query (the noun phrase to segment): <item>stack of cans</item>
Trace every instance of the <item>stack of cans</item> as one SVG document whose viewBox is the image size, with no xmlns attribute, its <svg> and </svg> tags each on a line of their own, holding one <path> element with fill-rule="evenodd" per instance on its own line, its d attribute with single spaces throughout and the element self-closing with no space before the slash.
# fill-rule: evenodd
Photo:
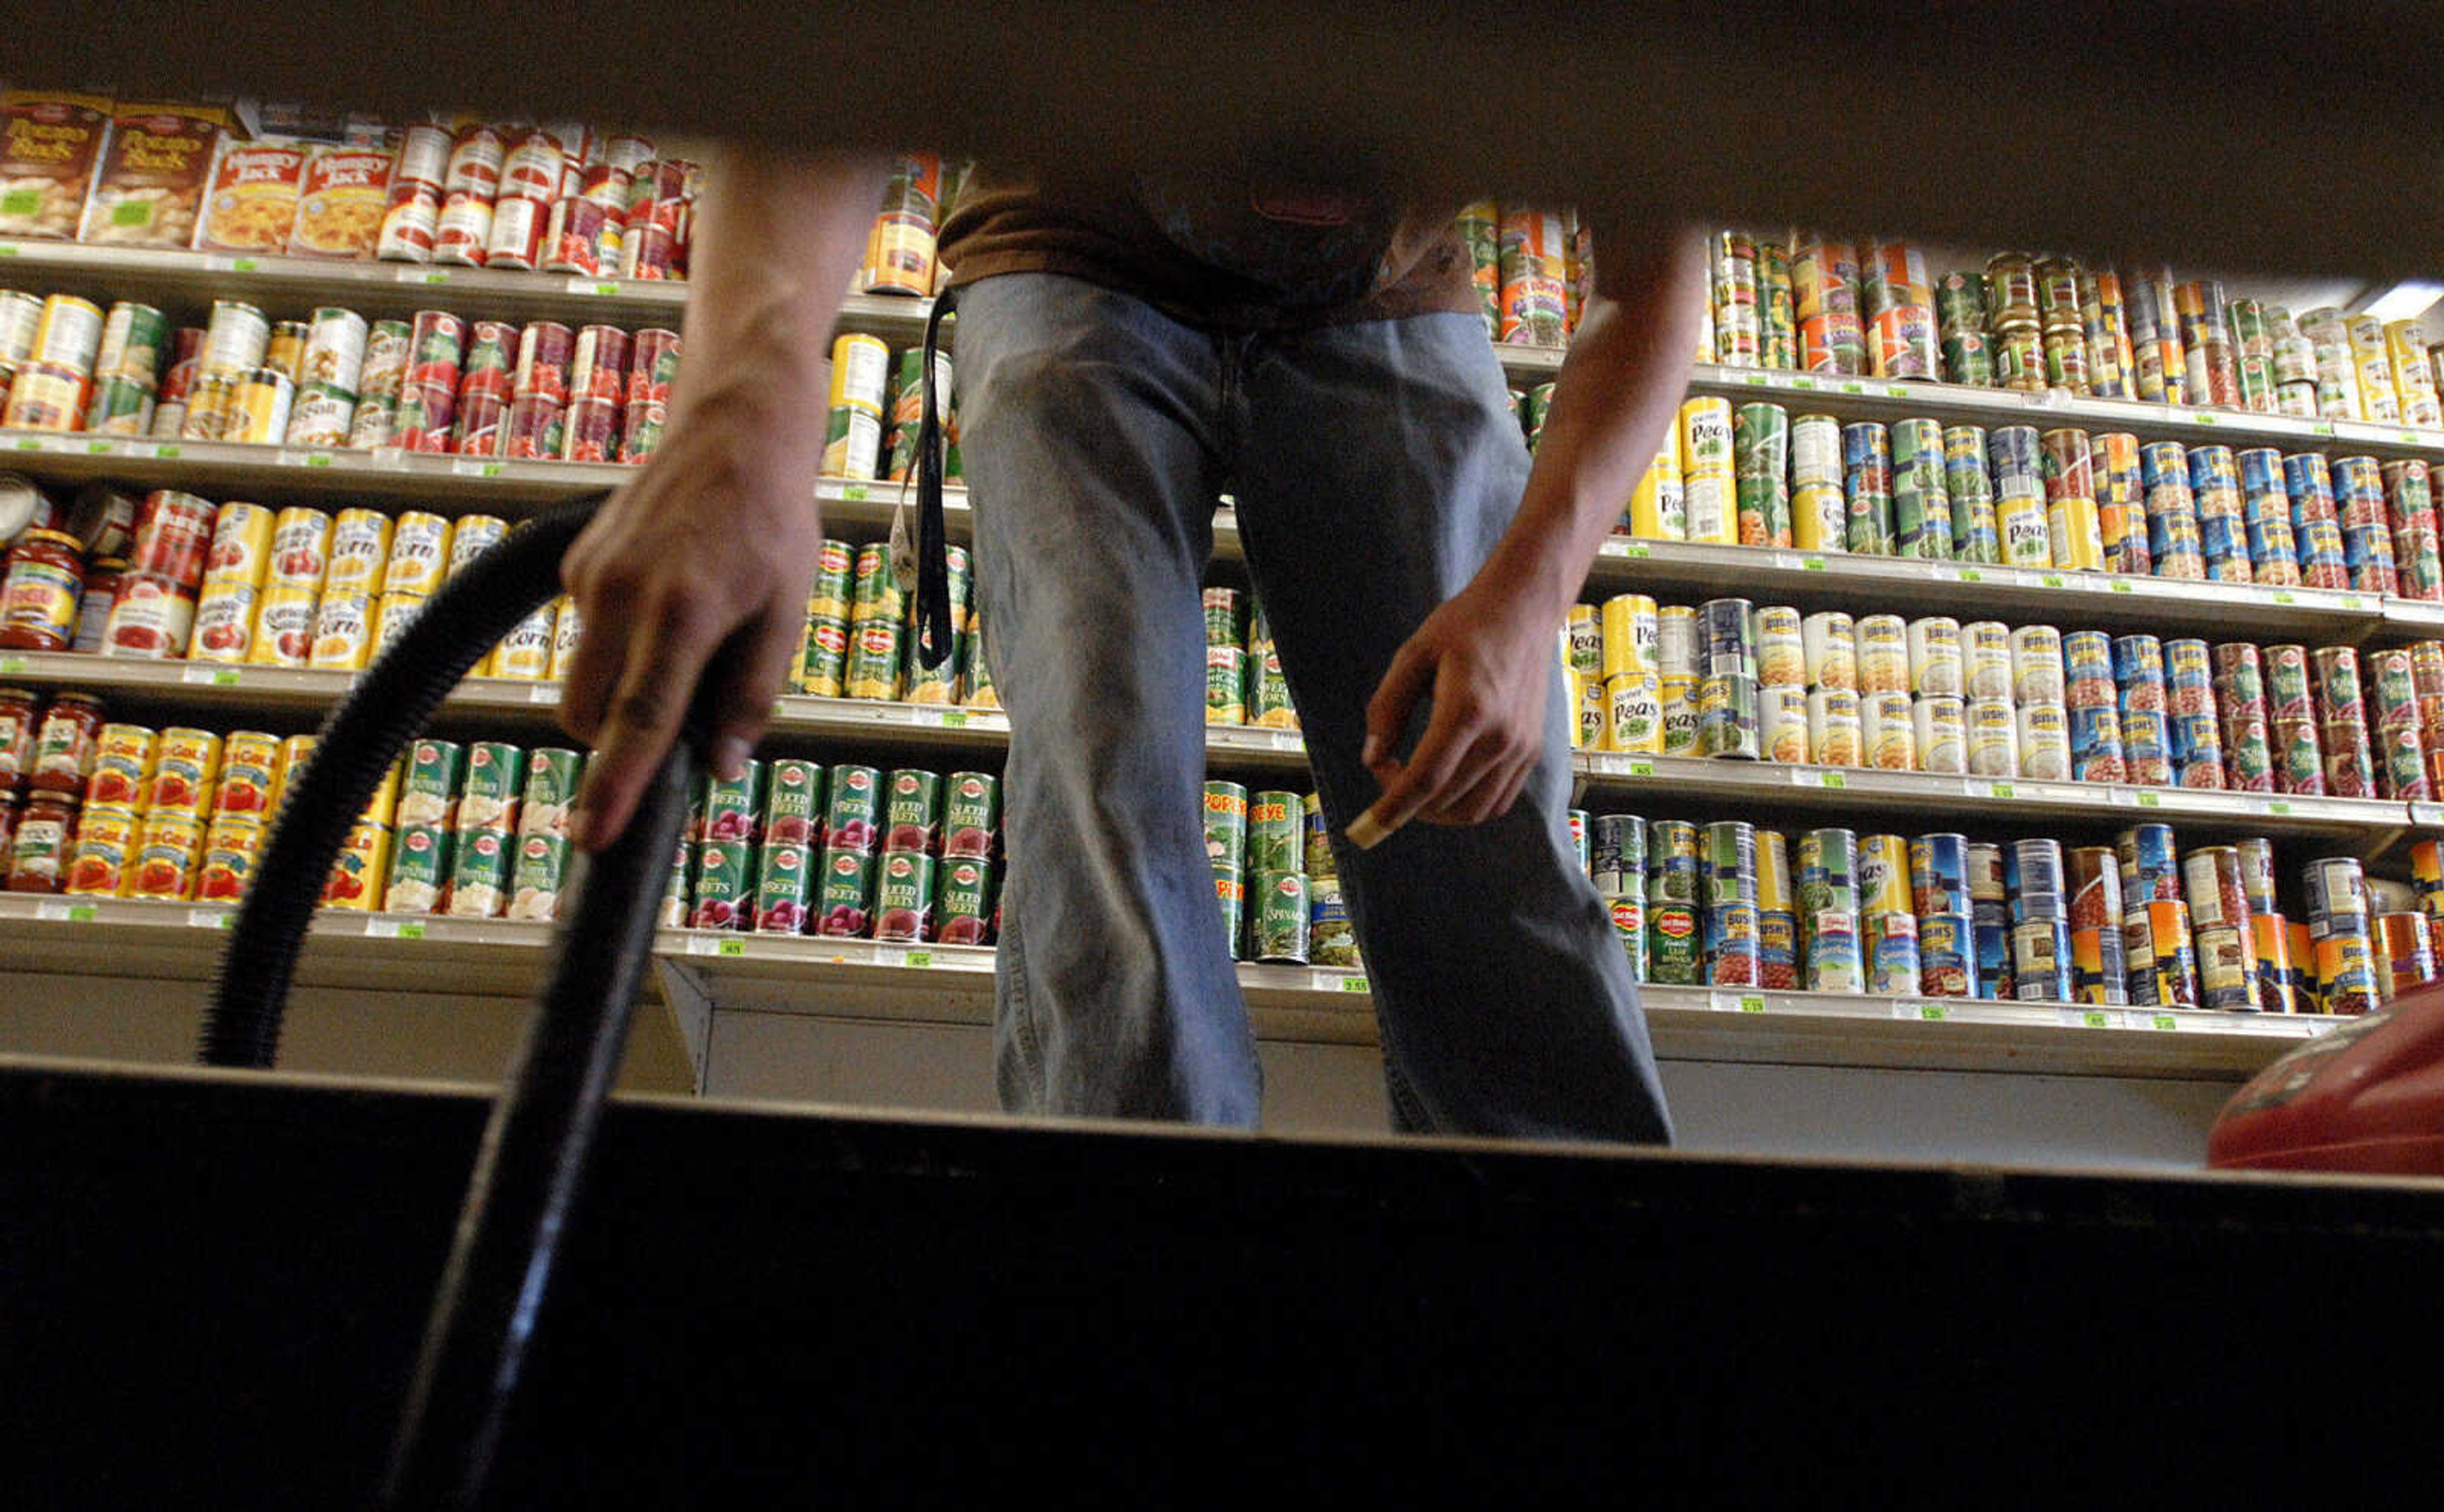
<svg viewBox="0 0 2444 1512">
<path fill-rule="evenodd" d="M 2336 457 L 2331 466 L 2350 587 L 2364 593 L 2396 594 L 2399 586 L 2381 466 L 2373 456 Z"/>
<path fill-rule="evenodd" d="M 1905 241 L 1876 241 L 1861 246 L 1860 288 L 1870 374 L 1877 377 L 1933 379 L 1940 376 L 1933 280 L 1929 276 L 1921 249 Z"/>
<path fill-rule="evenodd" d="M 1807 759 L 1821 765 L 1853 766 L 1863 765 L 1866 758 L 1860 661 L 1854 618 L 1841 611 L 1823 611 L 1805 616 L 1802 622 L 1803 670 L 1806 684 Z M 1787 695 L 1777 695 L 1787 710 Z M 1777 746 L 1785 743 L 1778 733 Z"/>
<path fill-rule="evenodd" d="M 1801 978 L 1807 991 L 1859 993 L 1866 987 L 1861 938 L 1861 895 L 1860 845 L 1856 833 L 1846 828 L 1829 827 L 1807 831 L 1799 838 L 1797 863 L 1797 941 L 1802 960 Z"/>
<path fill-rule="evenodd" d="M 2274 344 L 2265 304 L 2250 298 L 2231 299 L 2228 307 L 2231 339 L 2234 350 L 2237 385 L 2242 408 L 2258 413 L 2275 412 Z"/>
<path fill-rule="evenodd" d="M 2438 528 L 2430 465 L 2419 459 L 2388 461 L 2381 466 L 2388 508 L 2388 519 L 2399 596 L 2432 602 L 2444 601 L 2444 560 L 2439 560 Z"/>
<path fill-rule="evenodd" d="M 1827 240 L 1819 232 L 1794 230 L 1790 238 L 1791 277 L 1797 329 L 1797 365 L 1801 371 L 1846 376 L 1862 375 L 1868 371 L 1867 345 L 1860 304 L 1861 271 L 1857 249 L 1851 242 Z"/>
<path fill-rule="evenodd" d="M 2120 1005 L 2130 1001 L 2124 928 L 2126 919 L 2120 864 L 2113 847 L 2084 846 L 2069 849 L 2064 856 L 2068 892 L 2069 943 L 2075 1001 L 2084 1005 Z"/>
<path fill-rule="evenodd" d="M 2186 376 L 2189 402 L 2236 409 L 2242 405 L 2236 351 L 2232 341 L 2225 290 L 2218 280 L 2196 280 L 2176 285 L 2173 293 L 2187 367 Z"/>
<path fill-rule="evenodd" d="M 2219 712 L 2229 786 L 2238 791 L 2271 792 L 2277 789 L 2272 731 L 2272 706 L 2268 694 L 2263 657 L 2258 647 L 2246 643 L 2219 643 L 2213 648 L 2214 698 Z"/>
<path fill-rule="evenodd" d="M 1244 725 L 1247 721 L 1246 693 L 1246 644 L 1250 619 L 1240 591 L 1214 586 L 1201 592 L 1206 634 L 1206 722 L 1210 725 Z"/>
<path fill-rule="evenodd" d="M 2106 564 L 2093 462 L 2093 443 L 2088 432 L 2066 428 L 2045 432 L 2041 438 L 2041 478 L 2046 496 L 2049 552 L 2052 566 L 2068 570 L 2103 571 Z"/>
<path fill-rule="evenodd" d="M 2124 783 L 2132 780 L 2123 742 L 2120 712 L 2120 691 L 2114 672 L 2113 638 L 2101 632 L 2083 631 L 2064 636 L 2062 642 L 2065 673 L 2064 698 L 2070 755 L 2070 774 L 2076 781 Z"/>
<path fill-rule="evenodd" d="M 2059 781 L 2071 777 L 2071 748 L 2066 703 L 2067 684 L 2060 633 L 2050 626 L 2030 624 L 2009 632 L 2013 701 L 2016 708 L 2016 740 L 2020 775 L 2033 780 Z"/>
<path fill-rule="evenodd" d="M 410 325 L 404 369 L 387 442 L 410 452 L 450 451 L 467 338 L 467 323 L 453 312 L 426 309 L 416 313 Z"/>
<path fill-rule="evenodd" d="M 1787 372 L 1798 368 L 1797 321 L 1789 249 L 1782 244 L 1760 242 L 1756 246 L 1760 305 L 1762 366 Z"/>
<path fill-rule="evenodd" d="M 2365 704 L 2372 728 L 2372 759 L 2380 796 L 2399 801 L 2426 802 L 2433 796 L 2423 738 L 2423 722 L 2413 653 L 2407 649 L 2374 650 L 2366 654 Z"/>
<path fill-rule="evenodd" d="M 1287 791 L 1260 791 L 1250 799 L 1246 836 L 1246 934 L 1236 954 L 1261 962 L 1305 965 L 1311 962 L 1314 890 L 1306 870 L 1305 810 L 1302 795 Z"/>
<path fill-rule="evenodd" d="M 1989 258 L 1985 274 L 1985 314 L 1991 343 L 1992 381 L 2004 388 L 2025 392 L 2043 392 L 2046 379 L 2035 259 L 2027 253 L 2002 252 Z"/>
<path fill-rule="evenodd" d="M 1657 984 L 1694 986 L 1703 981 L 1702 941 L 1700 935 L 1702 871 L 1700 832 L 1696 825 L 1681 821 L 1653 821 L 1647 825 L 1648 877 L 1645 909 L 1647 924 L 1647 980 Z"/>
<path fill-rule="evenodd" d="M 84 412 L 83 429 L 90 433 L 141 436 L 149 433 L 156 407 L 160 359 L 174 340 L 169 321 L 158 308 L 123 300 L 113 305 L 104 323 L 99 351 L 93 362 L 92 394 Z"/>
<path fill-rule="evenodd" d="M 2288 498 L 2292 534 L 2301 582 L 2312 587 L 2343 588 L 2351 585 L 2335 498 L 2332 470 L 2322 453 L 2296 453 L 2282 457 L 2284 486 Z"/>
<path fill-rule="evenodd" d="M 1569 238 L 1565 217 L 1559 212 L 1503 205 L 1500 223 L 1498 259 L 1500 296 L 1497 340 L 1503 343 L 1559 345 L 1565 340 L 1567 313 L 1567 246 Z M 1755 366 L 1753 352 L 1754 325 L 1748 328 L 1751 355 L 1747 365 Z M 1753 295 L 1753 255 L 1751 247 L 1749 287 Z M 1726 360 L 1717 349 L 1712 360 Z"/>
<path fill-rule="evenodd" d="M 1846 550 L 1855 553 L 1886 556 L 1894 554 L 1893 472 L 1889 429 L 1880 422 L 1857 422 L 1842 427 Z"/>
<path fill-rule="evenodd" d="M 1738 541 L 1736 452 L 1732 411 L 1727 400 L 1696 396 L 1684 402 L 1679 413 L 1681 495 L 1686 540 L 1697 543 L 1730 544 Z"/>
<path fill-rule="evenodd" d="M 1953 425 L 1943 430 L 1946 490 L 1952 509 L 1952 537 L 1954 559 L 1968 563 L 1999 564 L 2003 560 L 1999 522 L 1986 431 L 1973 425 Z"/>
<path fill-rule="evenodd" d="M 756 932 L 796 934 L 807 930 L 819 862 L 825 795 L 825 769 L 811 761 L 785 759 L 767 763 L 760 824 L 761 843 L 755 865 L 751 908 L 747 921 Z M 698 798 L 699 826 L 704 804 Z"/>
<path fill-rule="evenodd" d="M 921 376 L 924 355 L 921 347 L 910 347 L 899 355 L 890 418 L 888 478 L 894 482 L 905 482 L 916 474 L 924 393 Z M 935 401 L 945 436 L 944 478 L 954 479 L 962 475 L 957 417 L 953 405 L 953 371 L 950 359 L 937 351 L 935 363 Z"/>
<path fill-rule="evenodd" d="M 2290 309 L 2282 305 L 2268 305 L 2264 313 L 2270 351 L 2274 382 L 2273 412 L 2295 417 L 2314 417 L 2320 415 L 2320 369 L 2314 343 L 2303 333 Z"/>
<path fill-rule="evenodd" d="M 1900 835 L 1878 834 L 1861 838 L 1857 853 L 1858 928 L 1865 991 L 1879 995 L 1910 996 L 1919 992 L 1921 970 L 1910 842 Z"/>
<path fill-rule="evenodd" d="M 2193 950 L 2199 982 L 2198 1006 L 2231 1011 L 2254 1011 L 2261 1007 L 2251 908 L 2243 878 L 2242 854 L 2231 845 L 2194 848 L 2182 858 L 2186 895 L 2193 930 Z"/>
<path fill-rule="evenodd" d="M 456 454 L 484 457 L 501 456 L 506 437 L 506 422 L 514 389 L 514 369 L 522 334 L 517 326 L 502 322 L 477 321 L 469 323 L 460 365 L 458 392 L 451 428 L 450 450 Z"/>
<path fill-rule="evenodd" d="M 2375 956 L 2368 891 L 2361 863 L 2355 857 L 2325 857 L 2309 862 L 2305 881 L 2308 940 L 2313 952 L 2313 976 L 2323 1012 L 2354 1016 L 2377 1009 L 2383 994 Z"/>
<path fill-rule="evenodd" d="M 1246 866 L 1250 808 L 1247 789 L 1240 784 L 1219 780 L 1204 784 L 1204 837 L 1226 940 L 1234 960 L 1239 956 L 1244 934 L 1246 905 Z"/>
<path fill-rule="evenodd" d="M 1757 760 L 1762 756 L 1762 744 L 1755 606 L 1746 598 L 1709 600 L 1700 609 L 1698 624 L 1702 644 L 1694 688 L 1695 728 L 1694 754 L 1707 757 Z"/>
<path fill-rule="evenodd" d="M 1304 855 L 1310 899 L 1309 963 L 1320 967 L 1357 968 L 1362 963 L 1331 839 L 1333 829 L 1319 794 L 1311 792 L 1302 798 L 1305 840 Z M 1600 853 L 1608 831 L 1615 839 L 1614 856 L 1619 859 L 1627 844 L 1632 862 L 1616 865 L 1614 888 L 1604 890 L 1625 945 L 1631 949 L 1634 968 L 1642 977 L 1644 961 L 1643 897 L 1643 822 L 1629 816 L 1605 816 L 1595 821 L 1595 842 Z M 1623 923 L 1619 900 L 1623 889 L 1633 885 L 1639 910 L 1629 923 Z"/>
<path fill-rule="evenodd" d="M 2189 909 L 2169 826 L 2146 823 L 2123 832 L 2116 840 L 2125 914 L 2124 934 L 2129 1003 L 2140 1006 L 2197 1006 L 2196 969 Z"/>
<path fill-rule="evenodd" d="M 2178 443 L 2150 443 L 2139 448 L 2140 473 L 2148 535 L 2148 549 L 2155 576 L 2171 580 L 2204 581 L 2206 573 L 2201 526 L 2193 492 L 2187 452 Z"/>
<path fill-rule="evenodd" d="M 2012 971 L 2010 911 L 2001 845 L 1989 842 L 1972 842 L 1967 849 L 1967 884 L 1971 909 L 1972 955 L 1976 983 L 1975 996 L 1988 999 L 2010 999 L 2016 996 Z"/>
<path fill-rule="evenodd" d="M 35 430 L 74 431 L 83 424 L 95 391 L 95 368 L 103 344 L 105 319 L 98 304 L 72 295 L 53 294 L 33 307 L 38 311 L 30 323 L 26 319 L 32 296 L 15 294 L 7 314 L 6 345 L 0 345 L 0 360 L 11 373 L 5 408 L 0 408 L 0 426 Z"/>
<path fill-rule="evenodd" d="M 2061 845 L 2053 839 L 2022 839 L 2002 846 L 2003 880 L 2009 909 L 2013 998 L 2024 1001 L 2074 1001 L 2069 904 L 2065 889 Z"/>
<path fill-rule="evenodd" d="M 2435 378 L 2429 364 L 2421 328 L 2416 321 L 2403 320 L 2384 323 L 2382 330 L 2393 389 L 2405 424 L 2432 429 L 2444 425 L 2444 406 L 2439 406 Z"/>
<path fill-rule="evenodd" d="M 1981 272 L 1952 271 L 1937 279 L 1934 293 L 1942 376 L 1950 382 L 1978 386 L 1993 386 L 1995 378 L 1991 346 L 1985 328 L 1987 280 Z"/>
<path fill-rule="evenodd" d="M 2033 426 L 1996 427 L 1989 435 L 1989 454 L 1993 471 L 1996 521 L 2004 564 L 2019 567 L 2041 568 L 2051 566 L 2051 528 L 2045 502 L 2043 445 L 2040 433 Z"/>
<path fill-rule="evenodd" d="M 2079 395 L 2091 393 L 2093 378 L 2080 290 L 2083 270 L 2074 260 L 2059 256 L 2043 259 L 2035 265 L 2041 343 L 2046 387 Z"/>
<path fill-rule="evenodd" d="M 2302 336 L 2309 344 L 2317 386 L 2317 414 L 2324 418 L 2356 420 L 2379 417 L 2368 410 L 2368 399 L 2362 393 L 2359 365 L 2352 348 L 2348 320 L 2339 308 L 2325 306 L 2301 312 L 2296 322 Z M 2393 398 L 2389 378 L 2378 401 L 2392 408 L 2393 418 L 2398 420 L 2398 410 Z"/>
<path fill-rule="evenodd" d="M 1889 427 L 1892 480 L 1892 552 L 1898 557 L 1946 562 L 1953 558 L 1953 512 L 1948 490 L 1946 444 L 1942 426 L 1933 419 L 1903 419 Z"/>
<path fill-rule="evenodd" d="M 2174 779 L 2169 699 L 2161 641 L 2150 635 L 2129 635 L 2114 638 L 2112 654 L 2128 781 L 2140 785 L 2170 785 Z"/>
<path fill-rule="evenodd" d="M 2190 389 L 2179 314 L 2170 271 L 2158 263 L 2129 270 L 2125 285 L 2134 354 L 2135 391 L 2138 398 L 2174 405 L 2203 401 L 2203 396 Z"/>
<path fill-rule="evenodd" d="M 1918 837 L 1908 843 L 1919 960 L 1919 991 L 1934 997 L 1973 997 L 1979 995 L 1973 903 L 1969 885 L 1970 867 L 1968 840 L 1959 834 L 1937 833 Z"/>
<path fill-rule="evenodd" d="M 2254 566 L 2253 581 L 2279 587 L 2297 586 L 2304 583 L 2282 454 L 2272 448 L 2253 448 L 2239 452 L 2237 459 L 2246 555 Z"/>
<path fill-rule="evenodd" d="M 829 768 L 825 782 L 821 863 L 812 919 L 813 932 L 831 937 L 863 937 L 872 932 L 876 920 L 878 857 L 883 846 L 885 828 L 885 785 L 882 772 L 873 766 L 845 763 Z M 696 910 L 702 913 L 703 891 L 700 855 Z"/>
<path fill-rule="evenodd" d="M 565 176 L 551 206 L 542 241 L 542 266 L 545 271 L 596 278 L 620 267 L 626 209 L 639 170 L 647 167 L 654 156 L 654 144 L 643 138 L 612 137 L 600 159 L 585 164 L 572 186 Z"/>
<path fill-rule="evenodd" d="M 633 344 L 630 335 L 615 326 L 592 323 L 578 330 L 565 378 L 565 408 L 562 444 L 556 454 L 569 461 L 600 463 L 617 459 L 625 391 Z"/>
<path fill-rule="evenodd" d="M 2444 642 L 2424 641 L 2416 643 L 2410 648 L 2414 694 L 2427 761 L 2430 794 L 2444 792 Z"/>
<path fill-rule="evenodd" d="M 2357 651 L 2348 647 L 2319 648 L 2307 655 L 2317 726 L 2324 760 L 2324 788 L 2330 796 L 2361 798 L 2377 796 L 2372 747 Z"/>
<path fill-rule="evenodd" d="M 855 558 L 848 655 L 843 686 L 845 697 L 895 701 L 900 694 L 902 680 L 902 630 L 909 606 L 893 572 L 887 543 L 871 543 L 860 547 Z"/>
<path fill-rule="evenodd" d="M 2086 346 L 2090 396 L 2126 399 L 2138 397 L 2135 382 L 2135 356 L 2127 325 L 2127 307 L 2120 276 L 2107 268 L 2079 274 L 2081 318 Z"/>
<path fill-rule="evenodd" d="M 679 334 L 663 328 L 648 328 L 635 333 L 620 420 L 619 461 L 634 466 L 648 460 L 657 448 L 667 421 L 667 407 L 681 350 Z"/>
<path fill-rule="evenodd" d="M 2214 690 L 2214 674 L 2211 654 L 2204 640 L 2182 638 L 2164 642 L 2168 709 L 2167 728 L 2175 783 L 2181 787 L 2217 789 L 2227 787 L 2221 723 Z"/>
<path fill-rule="evenodd" d="M 1790 424 L 1787 413 L 1778 404 L 1757 403 L 1739 406 L 1733 415 L 1733 453 L 1736 504 L 1736 528 L 1739 544 L 1761 546 L 1791 546 L 1794 537 L 1789 483 Z"/>
<path fill-rule="evenodd" d="M 520 332 L 509 408 L 502 432 L 500 454 L 516 459 L 557 459 L 565 454 L 571 372 L 577 350 L 577 333 L 558 322 L 534 322 Z M 613 332 L 624 346 L 624 333 Z"/>
<path fill-rule="evenodd" d="M 2430 933 L 2431 954 L 2444 961 L 2444 840 L 2430 839 L 2414 842 L 2410 852 L 2413 889 Z"/>
<path fill-rule="evenodd" d="M 1746 821 L 1729 821 L 1706 824 L 1700 859 L 1701 941 L 1707 964 L 1707 980 L 1716 986 L 1761 986 L 1763 971 L 1760 905 L 1759 849 L 1755 828 Z"/>
<path fill-rule="evenodd" d="M 206 499 L 176 490 L 157 490 L 145 496 L 136 514 L 127 564 L 112 602 L 101 650 L 103 655 L 153 659 L 183 656 L 187 652 L 219 513 Z"/>
<path fill-rule="evenodd" d="M 2098 433 L 2090 438 L 2090 474 L 2096 492 L 2100 536 L 2104 571 L 2132 576 L 2152 576 L 2154 568 L 2145 507 L 2146 495 L 2137 436 L 2128 433 Z"/>
<path fill-rule="evenodd" d="M 1763 316 L 1756 247 L 1750 236 L 1728 230 L 1715 234 L 1709 245 L 1716 361 L 1722 365 L 1753 368 L 1763 364 Z"/>
<path fill-rule="evenodd" d="M 2230 448 L 2219 446 L 2191 447 L 2187 454 L 2192 497 L 2197 517 L 2201 554 L 2208 581 L 2250 582 L 2255 580 L 2249 549 L 2238 465 Z"/>
<path fill-rule="evenodd" d="M 683 159 L 664 158 L 639 162 L 633 175 L 624 211 L 619 254 L 619 276 L 651 282 L 683 278 L 703 176 L 701 165 Z"/>
<path fill-rule="evenodd" d="M 350 444 L 372 329 L 362 316 L 341 306 L 317 307 L 308 323 L 295 377 L 295 396 L 282 439 L 293 446 L 337 449 Z"/>
<path fill-rule="evenodd" d="M 889 394 L 891 368 L 889 348 L 877 338 L 852 333 L 841 336 L 834 342 L 828 407 L 828 436 L 821 469 L 825 476 L 854 479 L 878 478 L 882 461 L 882 423 Z"/>
</svg>

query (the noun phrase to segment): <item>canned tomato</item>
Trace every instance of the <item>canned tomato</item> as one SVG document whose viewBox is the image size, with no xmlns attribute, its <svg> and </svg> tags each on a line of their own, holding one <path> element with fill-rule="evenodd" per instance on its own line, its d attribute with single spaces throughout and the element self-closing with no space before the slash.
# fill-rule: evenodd
<svg viewBox="0 0 2444 1512">
<path fill-rule="evenodd" d="M 132 808 L 101 806 L 88 802 L 79 814 L 60 874 L 61 892 L 73 896 L 119 896 L 132 877 L 129 858 L 139 851 L 139 823 Z"/>
<path fill-rule="evenodd" d="M 260 820 L 268 814 L 279 747 L 278 738 L 260 731 L 232 731 L 226 737 L 221 754 L 218 782 L 211 808 L 215 817 L 231 816 Z"/>
<path fill-rule="evenodd" d="M 103 655 L 155 660 L 184 655 L 188 650 L 196 604 L 195 589 L 150 573 L 123 573 L 105 628 L 102 652 Z"/>
<path fill-rule="evenodd" d="M 192 494 L 164 489 L 147 494 L 138 511 L 129 556 L 129 570 L 164 579 L 192 590 L 200 585 L 211 555 L 220 513 L 213 504 Z"/>
<path fill-rule="evenodd" d="M 198 816 L 188 812 L 157 808 L 146 814 L 138 835 L 136 849 L 127 869 L 123 894 L 136 898 L 176 901 L 192 899 L 204 845 L 206 825 Z"/>
<path fill-rule="evenodd" d="M 216 817 L 206 830 L 203 852 L 196 872 L 195 897 L 200 902 L 233 902 L 244 898 L 264 842 L 264 826 L 260 821 L 249 815 L 225 815 Z"/>
</svg>

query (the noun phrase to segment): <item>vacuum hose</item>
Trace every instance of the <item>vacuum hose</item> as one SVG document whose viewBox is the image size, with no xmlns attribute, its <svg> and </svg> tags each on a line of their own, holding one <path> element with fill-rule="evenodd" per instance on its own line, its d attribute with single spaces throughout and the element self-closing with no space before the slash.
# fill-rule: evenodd
<svg viewBox="0 0 2444 1512">
<path fill-rule="evenodd" d="M 463 1507 L 479 1503 L 567 1219 L 574 1208 L 604 1099 L 617 1074 L 697 765 L 703 725 L 693 720 L 617 843 L 578 859 L 570 878 L 575 896 L 556 929 L 545 996 L 485 1130 L 395 1444 L 381 1502 L 392 1507 Z M 290 791 L 228 941 L 201 1049 L 207 1064 L 264 1068 L 273 1063 L 296 954 L 341 845 L 387 768 L 478 656 L 559 590 L 559 562 L 601 500 L 593 499 L 542 514 L 452 578 L 325 723 L 313 757 Z"/>
</svg>

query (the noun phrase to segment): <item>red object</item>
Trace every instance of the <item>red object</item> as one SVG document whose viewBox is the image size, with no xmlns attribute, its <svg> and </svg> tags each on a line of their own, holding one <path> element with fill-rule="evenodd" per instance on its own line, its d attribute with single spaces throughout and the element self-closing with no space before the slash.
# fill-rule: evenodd
<svg viewBox="0 0 2444 1512">
<path fill-rule="evenodd" d="M 2400 997 L 2389 1010 L 2346 1023 L 2284 1056 L 2252 1079 L 2229 1103 L 2209 1137 L 2209 1164 L 2219 1169 L 2325 1171 L 2400 1175 L 2444 1175 L 2444 984 L 2434 984 Z"/>
</svg>

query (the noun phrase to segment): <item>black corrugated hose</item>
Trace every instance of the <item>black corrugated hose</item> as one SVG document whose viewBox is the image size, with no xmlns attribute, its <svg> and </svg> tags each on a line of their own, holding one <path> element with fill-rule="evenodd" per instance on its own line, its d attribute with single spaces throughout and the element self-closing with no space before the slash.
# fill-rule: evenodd
<svg viewBox="0 0 2444 1512">
<path fill-rule="evenodd" d="M 557 928 L 545 995 L 484 1133 L 381 1490 L 381 1504 L 398 1508 L 478 1506 L 565 1227 L 575 1206 L 603 1102 L 619 1069 L 696 766 L 702 726 L 692 721 L 618 843 L 578 860 L 570 879 L 574 899 Z M 202 1045 L 205 1061 L 214 1065 L 268 1068 L 277 1049 L 287 989 L 306 930 L 341 845 L 386 769 L 480 655 L 559 590 L 559 562 L 601 500 L 592 499 L 541 515 L 453 578 L 325 723 L 313 758 L 290 792 L 229 940 Z"/>
</svg>

